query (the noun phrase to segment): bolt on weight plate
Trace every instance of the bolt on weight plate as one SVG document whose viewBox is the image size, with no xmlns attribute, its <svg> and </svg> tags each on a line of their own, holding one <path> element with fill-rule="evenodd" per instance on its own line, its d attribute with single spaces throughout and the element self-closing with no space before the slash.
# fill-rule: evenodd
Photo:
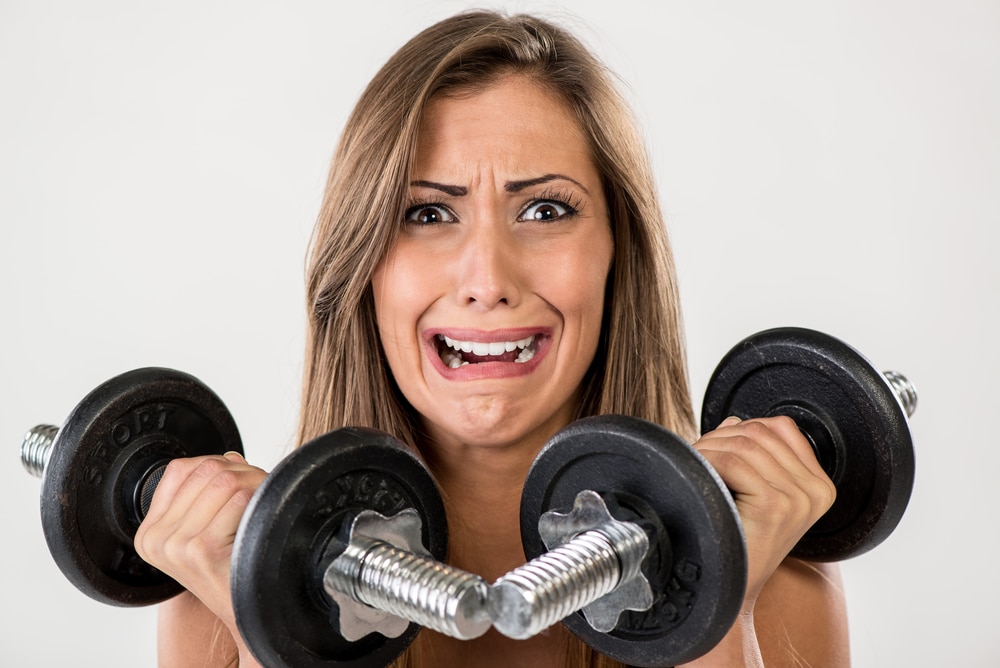
<svg viewBox="0 0 1000 668">
<path fill-rule="evenodd" d="M 653 605 L 644 612 L 624 611 L 614 629 L 604 634 L 593 629 L 579 611 L 564 619 L 562 623 L 591 647 L 612 658 L 636 666 L 657 666 L 681 664 L 706 653 L 720 641 L 737 617 L 745 593 L 747 569 L 743 532 L 734 503 L 723 483 L 699 453 L 668 430 L 641 419 L 619 416 L 603 416 L 578 420 L 559 432 L 546 444 L 531 467 L 525 483 L 521 505 L 521 533 L 527 559 L 534 559 L 546 550 L 538 529 L 540 516 L 549 511 L 569 512 L 579 491 L 591 490 L 601 495 L 615 520 L 637 522 L 650 534 L 651 549 L 641 568 L 653 589 Z"/>
<path fill-rule="evenodd" d="M 76 406 L 57 433 L 42 478 L 40 506 L 43 529 L 52 556 L 66 577 L 81 591 L 99 602 L 121 606 L 141 606 L 163 601 L 183 591 L 179 584 L 140 558 L 132 543 L 142 515 L 136 504 L 145 475 L 170 459 L 243 450 L 238 430 L 226 406 L 208 387 L 189 374 L 165 368 L 142 368 L 122 374 L 98 386 Z"/>
<path fill-rule="evenodd" d="M 723 358 L 710 379 L 704 398 L 701 424 L 703 433 L 713 430 L 727 417 L 733 415 L 744 419 L 782 415 L 791 416 L 813 446 L 819 461 L 838 489 L 833 507 L 808 531 L 793 550 L 792 555 L 816 561 L 835 561 L 857 556 L 879 545 L 897 526 L 908 504 L 914 481 L 914 450 L 905 410 L 882 373 L 854 349 L 832 336 L 802 328 L 780 328 L 760 332 L 740 342 Z"/>
<path fill-rule="evenodd" d="M 393 639 L 374 632 L 354 642 L 345 640 L 336 630 L 336 605 L 322 588 L 331 542 L 344 539 L 343 530 L 360 511 L 371 510 L 388 517 L 413 507 L 421 517 L 423 543 L 434 559 L 443 561 L 447 551 L 447 527 L 444 506 L 435 481 L 420 459 L 396 438 L 374 429 L 342 428 L 319 437 L 301 446 L 279 463 L 256 492 L 243 517 L 236 538 L 231 571 L 231 591 L 238 627 L 254 656 L 269 668 L 293 667 L 298 668 L 386 666 L 411 643 L 421 627 L 411 623 L 402 635 Z"/>
</svg>

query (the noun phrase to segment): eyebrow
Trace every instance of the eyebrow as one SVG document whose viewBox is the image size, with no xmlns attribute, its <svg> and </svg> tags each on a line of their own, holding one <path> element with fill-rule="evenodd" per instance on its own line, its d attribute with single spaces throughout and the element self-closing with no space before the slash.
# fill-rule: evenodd
<svg viewBox="0 0 1000 668">
<path fill-rule="evenodd" d="M 546 174 L 546 175 L 531 179 L 507 182 L 504 187 L 505 191 L 515 193 L 520 191 L 526 188 L 556 180 L 565 180 L 574 184 L 583 190 L 588 195 L 590 194 L 588 189 L 580 182 L 568 176 L 560 174 Z"/>
<path fill-rule="evenodd" d="M 460 197 L 468 194 L 468 190 L 466 187 L 453 185 L 444 184 L 423 180 L 411 181 L 411 187 L 421 187 L 435 189 L 455 197 Z"/>
<path fill-rule="evenodd" d="M 566 180 L 576 185 L 589 195 L 589 190 L 580 182 L 568 176 L 560 174 L 547 174 L 536 178 L 507 182 L 504 186 L 505 192 L 516 193 L 526 188 L 557 180 Z M 424 180 L 416 180 L 409 183 L 413 187 L 423 187 L 438 190 L 454 197 L 460 197 L 468 194 L 468 188 L 462 186 L 445 184 Z"/>
</svg>

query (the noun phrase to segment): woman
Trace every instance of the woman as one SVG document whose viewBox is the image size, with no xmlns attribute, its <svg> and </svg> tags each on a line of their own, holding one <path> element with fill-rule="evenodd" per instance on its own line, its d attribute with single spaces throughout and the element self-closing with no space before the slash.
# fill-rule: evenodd
<svg viewBox="0 0 1000 668">
<path fill-rule="evenodd" d="M 478 12 L 459 15 L 424 30 L 393 56 L 367 87 L 346 127 L 332 166 L 313 241 L 308 280 L 309 331 L 300 442 L 345 425 L 366 425 L 395 434 L 420 452 L 440 484 L 448 515 L 451 563 L 492 581 L 525 562 L 518 526 L 518 505 L 524 476 L 540 448 L 557 430 L 581 416 L 614 413 L 651 419 L 688 438 L 696 436 L 688 391 L 674 271 L 650 170 L 632 120 L 601 65 L 570 34 L 535 18 Z M 695 444 L 733 491 L 747 539 L 750 578 L 741 616 L 719 647 L 690 665 L 846 665 L 848 661 L 844 606 L 835 569 L 787 559 L 790 548 L 833 502 L 834 489 L 794 424 L 784 419 L 730 420 Z M 172 463 L 136 540 L 140 555 L 180 581 L 189 591 L 161 607 L 160 665 L 256 665 L 237 634 L 228 587 L 229 558 L 239 517 L 265 474 L 234 454 Z M 424 630 L 397 665 L 486 666 L 612 665 L 558 626 L 527 641 L 512 641 L 493 632 L 464 643 Z"/>
</svg>

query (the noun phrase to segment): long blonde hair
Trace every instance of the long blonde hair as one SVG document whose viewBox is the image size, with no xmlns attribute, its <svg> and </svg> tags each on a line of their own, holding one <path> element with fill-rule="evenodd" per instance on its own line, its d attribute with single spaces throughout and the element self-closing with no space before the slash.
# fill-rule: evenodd
<svg viewBox="0 0 1000 668">
<path fill-rule="evenodd" d="M 420 419 L 396 387 L 379 343 L 371 284 L 376 266 L 394 242 L 402 218 L 417 132 L 425 106 L 434 96 L 459 94 L 483 88 L 511 73 L 529 77 L 561 95 L 574 112 L 589 142 L 595 164 L 602 177 L 616 252 L 607 287 L 605 314 L 598 351 L 585 377 L 577 415 L 620 414 L 650 419 L 689 439 L 696 435 L 688 387 L 675 270 L 648 157 L 627 104 L 617 91 L 611 75 L 578 39 L 555 25 L 535 17 L 478 11 L 455 15 L 423 30 L 394 54 L 367 86 L 348 120 L 334 156 L 312 242 L 307 274 L 308 331 L 299 437 L 300 443 L 344 425 L 367 426 L 390 432 L 416 448 L 420 445 Z"/>
</svg>

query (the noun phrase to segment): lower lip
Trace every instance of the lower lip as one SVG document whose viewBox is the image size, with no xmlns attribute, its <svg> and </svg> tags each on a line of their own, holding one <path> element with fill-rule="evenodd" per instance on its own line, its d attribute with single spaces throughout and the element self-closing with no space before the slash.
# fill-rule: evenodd
<svg viewBox="0 0 1000 668">
<path fill-rule="evenodd" d="M 438 351 L 437 342 L 433 340 L 429 341 L 426 347 L 433 366 L 446 380 L 462 381 L 486 379 L 497 379 L 521 377 L 531 374 L 539 365 L 547 353 L 551 339 L 545 337 L 535 341 L 535 353 L 531 360 L 522 363 L 518 362 L 493 362 L 471 363 L 455 368 L 448 367 L 442 360 Z"/>
</svg>

